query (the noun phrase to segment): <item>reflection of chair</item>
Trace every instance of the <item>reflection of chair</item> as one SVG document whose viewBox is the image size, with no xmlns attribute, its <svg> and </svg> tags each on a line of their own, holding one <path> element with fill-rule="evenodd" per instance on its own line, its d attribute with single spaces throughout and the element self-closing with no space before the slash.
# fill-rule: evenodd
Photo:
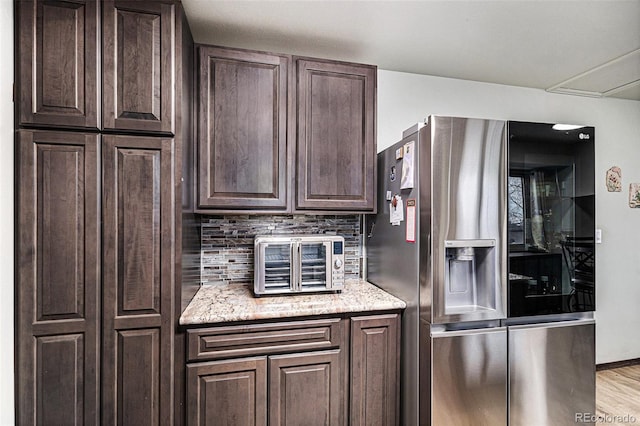
<svg viewBox="0 0 640 426">
<path fill-rule="evenodd" d="M 569 237 L 562 243 L 563 255 L 567 268 L 571 275 L 571 280 L 572 290 L 568 301 L 569 305 L 569 311 L 590 311 L 595 309 L 594 298 L 594 248 L 593 239 L 586 237 Z"/>
</svg>

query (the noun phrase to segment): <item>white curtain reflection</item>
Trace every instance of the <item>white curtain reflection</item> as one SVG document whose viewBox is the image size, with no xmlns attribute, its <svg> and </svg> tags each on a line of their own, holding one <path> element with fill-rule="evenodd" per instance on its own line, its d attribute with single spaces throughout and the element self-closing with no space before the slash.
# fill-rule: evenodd
<svg viewBox="0 0 640 426">
<path fill-rule="evenodd" d="M 532 248 L 541 251 L 547 251 L 547 243 L 545 235 L 544 222 L 544 218 L 543 214 L 545 210 L 544 201 L 544 177 L 543 172 L 537 171 L 533 171 L 530 176 L 531 226 Z"/>
</svg>

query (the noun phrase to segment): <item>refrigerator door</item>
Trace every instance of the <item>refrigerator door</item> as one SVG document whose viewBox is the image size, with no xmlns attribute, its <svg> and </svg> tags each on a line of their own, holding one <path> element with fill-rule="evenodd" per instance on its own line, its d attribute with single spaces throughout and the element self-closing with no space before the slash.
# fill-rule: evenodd
<svg viewBox="0 0 640 426">
<path fill-rule="evenodd" d="M 431 335 L 432 352 L 431 425 L 441 425 L 498 426 L 507 424 L 507 331 L 505 327 L 436 332 L 432 330 Z"/>
<path fill-rule="evenodd" d="M 595 322 L 590 319 L 539 324 L 532 324 L 508 327 L 509 367 L 509 426 L 529 425 L 552 426 L 590 424 L 579 419 L 595 414 Z"/>
<path fill-rule="evenodd" d="M 519 317 L 595 311 L 595 266 L 596 252 L 594 243 L 595 229 L 595 159 L 594 148 L 595 128 L 583 127 L 572 130 L 557 131 L 554 125 L 541 123 L 509 122 L 508 231 L 509 271 L 509 296 L 508 317 Z"/>
<path fill-rule="evenodd" d="M 393 207 L 390 198 L 394 195 L 401 195 L 404 204 L 409 199 L 415 200 L 418 213 L 422 206 L 421 193 L 428 190 L 429 186 L 422 183 L 425 171 L 429 170 L 430 162 L 414 162 L 415 170 L 420 170 L 419 178 L 414 189 L 401 189 L 401 179 L 403 160 L 396 158 L 396 150 L 403 150 L 406 143 L 413 143 L 417 154 L 428 151 L 428 146 L 423 146 L 425 127 L 418 133 L 413 131 L 402 140 L 378 154 L 378 212 L 376 216 L 367 215 L 367 229 L 369 233 L 366 246 L 367 262 L 366 279 L 406 302 L 407 306 L 402 316 L 401 384 L 402 424 L 407 426 L 418 425 L 418 405 L 419 385 L 418 377 L 419 363 L 419 321 L 422 314 L 423 305 L 431 305 L 427 300 L 419 298 L 420 286 L 419 268 L 426 267 L 429 252 L 427 244 L 422 243 L 420 237 L 414 244 L 406 241 L 406 219 L 398 226 L 391 225 L 390 216 Z M 416 231 L 428 233 L 430 221 L 422 222 L 419 214 L 416 221 Z"/>
<path fill-rule="evenodd" d="M 507 282 L 506 251 L 506 178 L 507 172 L 506 121 L 431 116 L 427 128 L 431 130 L 432 172 L 430 179 L 432 212 L 419 211 L 429 216 L 432 222 L 432 270 L 433 284 L 432 323 L 440 324 L 501 319 L 506 317 L 506 286 Z"/>
</svg>

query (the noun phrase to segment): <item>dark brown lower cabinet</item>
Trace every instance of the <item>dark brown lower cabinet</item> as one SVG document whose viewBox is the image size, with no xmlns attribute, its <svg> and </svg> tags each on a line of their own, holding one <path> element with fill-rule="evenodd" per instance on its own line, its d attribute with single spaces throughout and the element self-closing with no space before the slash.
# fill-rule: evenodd
<svg viewBox="0 0 640 426">
<path fill-rule="evenodd" d="M 340 349 L 325 351 L 216 361 L 187 365 L 187 425 L 267 425 L 267 418 L 269 425 L 344 425 L 344 403 L 345 389 Z"/>
<path fill-rule="evenodd" d="M 187 329 L 188 360 L 187 367 L 187 425 L 309 425 L 336 426 L 349 424 L 356 425 L 398 425 L 399 381 L 400 315 L 394 313 L 347 318 L 331 318 L 280 322 L 267 324 L 251 323 L 242 325 Z M 219 359 L 234 353 L 247 355 L 239 358 Z"/>
<path fill-rule="evenodd" d="M 267 357 L 259 357 L 208 362 L 187 366 L 187 393 L 191 396 L 188 400 L 187 407 L 187 425 L 218 425 L 222 426 L 243 425 L 267 425 Z"/>
<path fill-rule="evenodd" d="M 173 340 L 174 282 L 175 254 L 172 246 L 175 232 L 174 153 L 172 139 L 128 136 L 103 135 L 103 142 L 103 284 L 102 425 L 120 424 L 145 425 L 172 424 L 174 415 L 173 360 Z"/>
<path fill-rule="evenodd" d="M 351 398 L 350 425 L 373 426 L 389 426 L 398 424 L 399 416 L 399 387 L 398 380 L 389 378 L 399 378 L 399 369 L 400 321 L 398 314 L 357 317 L 351 318 Z"/>
<path fill-rule="evenodd" d="M 17 191 L 18 195 L 17 276 L 17 423 L 42 425 L 101 424 L 169 425 L 174 422 L 173 350 L 175 299 L 175 164 L 173 139 L 104 135 L 100 146 L 100 135 L 83 133 L 21 130 L 17 134 Z"/>
<path fill-rule="evenodd" d="M 17 134 L 17 198 L 16 272 L 17 408 L 16 423 L 22 425 L 78 425 L 99 423 L 100 334 L 99 330 L 100 280 L 99 157 L 99 136 L 95 134 L 21 130 Z"/>
<path fill-rule="evenodd" d="M 343 406 L 345 393 L 344 378 L 342 371 L 340 349 L 300 354 L 289 354 L 269 357 L 269 425 L 277 426 L 296 425 L 321 426 L 345 424 Z"/>
</svg>

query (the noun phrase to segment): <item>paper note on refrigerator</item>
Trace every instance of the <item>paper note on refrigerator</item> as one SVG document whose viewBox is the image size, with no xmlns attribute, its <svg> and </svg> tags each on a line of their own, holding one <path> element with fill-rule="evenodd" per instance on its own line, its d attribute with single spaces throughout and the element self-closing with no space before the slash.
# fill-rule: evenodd
<svg viewBox="0 0 640 426">
<path fill-rule="evenodd" d="M 402 168 L 401 189 L 410 189 L 414 187 L 414 177 L 415 173 L 414 156 L 415 141 L 410 141 L 404 145 L 404 155 L 402 159 Z"/>
<path fill-rule="evenodd" d="M 404 211 L 403 202 L 401 197 L 396 195 L 392 201 L 389 205 L 390 213 L 390 221 L 391 225 L 395 226 L 399 226 L 404 219 Z"/>
<path fill-rule="evenodd" d="M 416 241 L 416 234 L 415 236 L 416 224 L 415 218 L 416 212 L 416 199 L 408 199 L 407 202 L 406 228 L 406 241 L 413 243 Z"/>
</svg>

